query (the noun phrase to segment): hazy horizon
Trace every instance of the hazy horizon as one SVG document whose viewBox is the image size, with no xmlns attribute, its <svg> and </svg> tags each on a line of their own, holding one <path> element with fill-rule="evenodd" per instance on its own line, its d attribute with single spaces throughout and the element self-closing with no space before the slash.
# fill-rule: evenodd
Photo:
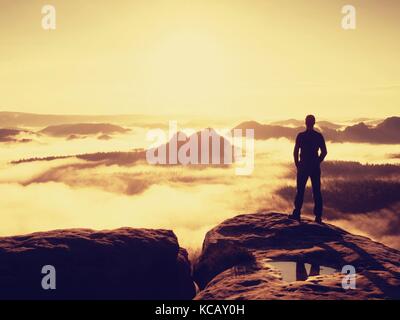
<svg viewBox="0 0 400 320">
<path fill-rule="evenodd" d="M 304 119 L 306 115 L 295 117 L 288 117 L 276 115 L 275 117 L 271 116 L 258 117 L 234 115 L 236 116 L 215 116 L 211 117 L 204 115 L 199 115 L 186 113 L 174 114 L 167 114 L 125 113 L 92 113 L 58 112 L 47 113 L 22 111 L 17 109 L 5 108 L 0 106 L 0 113 L 33 115 L 34 116 L 77 117 L 92 118 L 96 123 L 96 118 L 104 118 L 105 121 L 114 122 L 117 117 L 119 122 L 124 122 L 123 117 L 127 117 L 131 119 L 133 117 L 138 117 L 138 120 L 144 119 L 149 121 L 154 120 L 160 121 L 160 124 L 167 126 L 169 121 L 181 121 L 185 124 L 198 122 L 200 127 L 207 127 L 210 123 L 215 122 L 216 124 L 221 123 L 232 125 L 247 121 L 255 121 L 261 123 L 279 123 L 291 120 L 302 122 L 301 126 L 305 126 Z M 339 125 L 354 124 L 362 122 L 370 122 L 374 124 L 387 118 L 400 116 L 395 111 L 395 113 L 382 116 L 376 116 L 358 115 L 353 117 L 349 116 L 319 117 L 319 114 L 315 114 L 318 122 L 325 121 L 338 124 Z M 52 125 L 50 121 L 48 125 Z"/>
</svg>

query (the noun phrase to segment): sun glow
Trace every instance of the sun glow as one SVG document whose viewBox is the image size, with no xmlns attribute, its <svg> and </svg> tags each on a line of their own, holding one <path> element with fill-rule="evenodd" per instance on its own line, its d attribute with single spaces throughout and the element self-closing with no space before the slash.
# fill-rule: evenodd
<svg viewBox="0 0 400 320">
<path fill-rule="evenodd" d="M 155 46 L 153 50 L 149 52 L 146 62 L 149 68 L 149 80 L 153 82 L 161 90 L 157 93 L 172 99 L 177 98 L 182 99 L 197 99 L 211 94 L 213 95 L 217 94 L 218 84 L 222 81 L 228 70 L 224 57 L 226 57 L 226 53 L 213 34 L 195 30 L 175 30 L 159 41 Z"/>
<path fill-rule="evenodd" d="M 396 14 L 398 4 L 386 9 L 376 0 L 357 6 L 359 18 L 356 31 L 345 31 L 340 27 L 342 1 L 286 1 L 208 0 L 135 1 L 121 0 L 116 6 L 104 0 L 84 3 L 76 1 L 51 1 L 57 11 L 57 30 L 45 31 L 40 26 L 42 0 L 26 1 L 3 0 L 0 14 L 1 52 L 0 105 L 10 110 L 40 113 L 138 114 L 189 115 L 194 118 L 199 114 L 213 118 L 231 116 L 261 120 L 272 118 L 303 118 L 305 111 L 317 114 L 319 118 L 341 117 L 348 120 L 358 116 L 377 117 L 389 116 L 396 113 L 400 99 L 398 87 L 400 66 L 397 53 L 400 49 L 397 39 L 399 27 Z"/>
</svg>

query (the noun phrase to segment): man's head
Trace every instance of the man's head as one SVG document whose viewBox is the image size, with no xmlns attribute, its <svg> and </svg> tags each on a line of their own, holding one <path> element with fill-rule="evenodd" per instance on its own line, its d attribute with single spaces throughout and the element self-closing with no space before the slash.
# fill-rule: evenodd
<svg viewBox="0 0 400 320">
<path fill-rule="evenodd" d="M 312 130 L 315 124 L 316 120 L 314 116 L 312 115 L 308 115 L 305 120 L 305 123 L 308 130 Z"/>
</svg>

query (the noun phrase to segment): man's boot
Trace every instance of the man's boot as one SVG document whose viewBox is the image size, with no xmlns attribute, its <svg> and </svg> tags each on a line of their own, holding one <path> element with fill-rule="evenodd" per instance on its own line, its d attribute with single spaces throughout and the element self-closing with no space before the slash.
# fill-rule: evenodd
<svg viewBox="0 0 400 320">
<path fill-rule="evenodd" d="M 295 220 L 299 222 L 301 222 L 300 212 L 299 211 L 295 209 L 292 214 L 288 216 L 289 218 L 290 219 Z"/>
<path fill-rule="evenodd" d="M 320 216 L 316 216 L 315 218 L 315 222 L 319 224 L 322 224 L 322 217 Z"/>
</svg>

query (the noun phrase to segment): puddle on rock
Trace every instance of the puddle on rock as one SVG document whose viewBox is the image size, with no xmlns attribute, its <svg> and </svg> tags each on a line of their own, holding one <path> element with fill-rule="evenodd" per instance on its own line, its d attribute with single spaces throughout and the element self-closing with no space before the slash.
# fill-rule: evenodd
<svg viewBox="0 0 400 320">
<path fill-rule="evenodd" d="M 333 268 L 328 267 L 315 264 L 311 264 L 299 262 L 275 261 L 266 261 L 267 264 L 277 269 L 281 273 L 283 281 L 288 282 L 300 281 L 304 281 L 308 279 L 308 277 L 312 276 L 333 274 L 338 271 Z"/>
</svg>

